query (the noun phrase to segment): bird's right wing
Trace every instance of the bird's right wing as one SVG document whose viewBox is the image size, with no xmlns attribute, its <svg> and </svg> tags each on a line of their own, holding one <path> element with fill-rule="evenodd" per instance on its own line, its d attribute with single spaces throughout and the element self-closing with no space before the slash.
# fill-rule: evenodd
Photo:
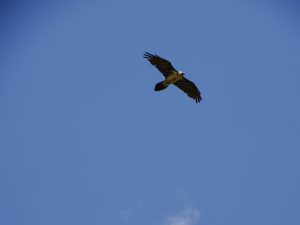
<svg viewBox="0 0 300 225">
<path fill-rule="evenodd" d="M 144 53 L 144 58 L 148 59 L 150 63 L 156 67 L 165 77 L 169 77 L 168 76 L 172 71 L 176 71 L 175 69 L 169 61 L 157 55 L 153 55 L 147 52 Z"/>
</svg>

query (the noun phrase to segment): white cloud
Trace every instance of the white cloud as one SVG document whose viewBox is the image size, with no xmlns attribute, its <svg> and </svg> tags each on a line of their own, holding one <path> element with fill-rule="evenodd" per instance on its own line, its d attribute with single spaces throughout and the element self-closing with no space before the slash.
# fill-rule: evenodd
<svg viewBox="0 0 300 225">
<path fill-rule="evenodd" d="M 197 209 L 193 208 L 188 208 L 184 210 L 175 215 L 168 217 L 165 222 L 166 225 L 196 225 L 197 222 L 200 216 L 200 212 Z"/>
</svg>

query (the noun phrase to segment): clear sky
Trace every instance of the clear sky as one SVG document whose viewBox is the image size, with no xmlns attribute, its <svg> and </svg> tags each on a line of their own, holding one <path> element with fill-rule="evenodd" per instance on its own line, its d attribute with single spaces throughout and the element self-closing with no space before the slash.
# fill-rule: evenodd
<svg viewBox="0 0 300 225">
<path fill-rule="evenodd" d="M 17 2 L 0 4 L 0 225 L 237 225 L 300 225 L 300 68 L 300 6 L 296 1 L 199 0 L 191 1 L 142 1 L 138 0 L 118 1 L 55 1 L 51 3 Z M 163 79 L 162 75 L 142 57 L 144 51 L 157 54 L 169 60 L 200 88 L 204 100 L 198 105 L 177 88 L 171 87 L 159 93 L 153 90 L 155 84 Z"/>
</svg>

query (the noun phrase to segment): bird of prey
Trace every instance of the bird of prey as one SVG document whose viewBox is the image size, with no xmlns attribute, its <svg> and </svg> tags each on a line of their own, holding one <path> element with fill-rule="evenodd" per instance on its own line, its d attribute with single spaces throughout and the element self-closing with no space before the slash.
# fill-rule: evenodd
<svg viewBox="0 0 300 225">
<path fill-rule="evenodd" d="M 193 82 L 184 77 L 185 74 L 181 71 L 177 71 L 172 65 L 169 61 L 157 55 L 153 55 L 147 52 L 144 53 L 144 58 L 146 59 L 153 65 L 164 75 L 165 78 L 166 79 L 156 84 L 154 90 L 156 91 L 160 91 L 166 89 L 170 84 L 174 84 L 176 86 L 188 95 L 188 96 L 196 101 L 196 103 L 200 102 L 202 100 L 201 95 L 201 93 Z"/>
</svg>

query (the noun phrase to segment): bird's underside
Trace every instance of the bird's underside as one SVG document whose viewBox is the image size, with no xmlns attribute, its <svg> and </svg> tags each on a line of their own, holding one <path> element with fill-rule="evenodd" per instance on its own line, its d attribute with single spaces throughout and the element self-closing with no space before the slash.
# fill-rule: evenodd
<svg viewBox="0 0 300 225">
<path fill-rule="evenodd" d="M 184 77 L 184 73 L 175 69 L 169 61 L 157 55 L 153 55 L 147 52 L 145 52 L 144 57 L 145 58 L 153 65 L 164 75 L 165 78 L 166 79 L 156 84 L 154 90 L 156 91 L 160 91 L 166 89 L 170 84 L 174 84 L 176 86 L 184 92 L 190 97 L 196 101 L 196 103 L 200 102 L 202 100 L 200 91 L 198 89 L 194 83 Z"/>
<path fill-rule="evenodd" d="M 173 71 L 170 75 L 165 78 L 166 79 L 162 81 L 158 83 L 157 83 L 154 89 L 156 91 L 160 91 L 166 88 L 171 84 L 173 84 L 177 82 L 178 81 L 183 79 L 183 75 L 181 74 L 176 73 L 178 72 Z"/>
</svg>

